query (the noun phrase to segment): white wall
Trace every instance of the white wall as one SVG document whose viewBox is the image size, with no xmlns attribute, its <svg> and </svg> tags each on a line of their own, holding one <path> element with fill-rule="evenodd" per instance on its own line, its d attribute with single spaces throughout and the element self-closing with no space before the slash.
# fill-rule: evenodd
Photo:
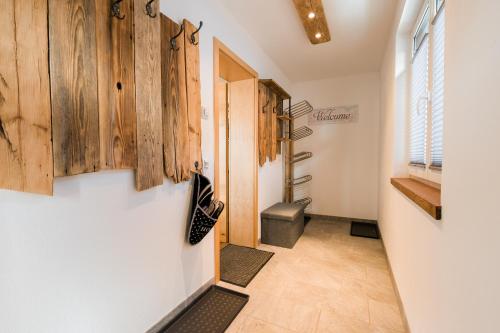
<svg viewBox="0 0 500 333">
<path fill-rule="evenodd" d="M 397 81 L 395 71 L 396 35 L 392 38 L 387 48 L 382 74 L 381 153 L 379 222 L 387 251 L 412 332 L 439 333 L 499 332 L 498 311 L 500 307 L 500 267 L 499 263 L 500 245 L 500 219 L 498 210 L 500 181 L 500 156 L 498 149 L 500 138 L 500 97 L 498 91 L 500 84 L 500 20 L 500 2 L 495 0 L 452 0 L 446 2 L 446 47 L 444 137 L 444 164 L 442 183 L 443 221 L 435 221 L 390 185 L 390 177 L 401 173 L 402 154 L 400 141 L 404 141 L 398 122 L 404 115 L 396 102 Z"/>
<path fill-rule="evenodd" d="M 194 247 L 186 244 L 185 237 L 190 191 L 190 184 L 173 185 L 170 181 L 160 187 L 141 193 L 135 191 L 132 171 L 108 171 L 56 180 L 54 198 L 44 197 L 0 190 L 0 331 L 10 333 L 38 332 L 57 333 L 61 332 L 84 333 L 133 333 L 144 332 L 214 276 L 213 239 L 212 233 L 200 244 Z M 201 36 L 201 60 L 202 104 L 209 109 L 209 120 L 202 120 L 204 158 L 209 161 L 208 176 L 213 176 L 213 136 L 212 37 L 216 36 L 243 58 L 263 77 L 276 79 L 286 88 L 289 84 L 287 79 L 242 28 L 224 10 L 215 0 L 173 0 L 161 2 L 161 10 L 177 22 L 185 17 L 194 22 L 205 21 Z M 260 169 L 260 193 L 259 208 L 281 200 L 281 163 L 277 162 Z"/>
<path fill-rule="evenodd" d="M 298 119 L 295 128 L 305 125 L 309 126 L 314 132 L 312 136 L 296 142 L 295 152 L 308 151 L 313 152 L 313 157 L 298 164 L 295 169 L 295 178 L 309 173 L 314 177 L 311 182 L 296 191 L 298 195 L 302 192 L 311 196 L 313 200 L 310 213 L 325 215 L 377 220 L 378 172 L 378 154 L 380 94 L 379 73 L 368 73 L 360 75 L 334 78 L 325 80 L 302 82 L 293 85 L 292 89 L 294 101 L 298 102 L 304 99 L 308 100 L 314 108 L 321 108 L 337 106 L 359 105 L 359 121 L 355 123 L 339 124 L 308 125 L 306 116 Z"/>
</svg>

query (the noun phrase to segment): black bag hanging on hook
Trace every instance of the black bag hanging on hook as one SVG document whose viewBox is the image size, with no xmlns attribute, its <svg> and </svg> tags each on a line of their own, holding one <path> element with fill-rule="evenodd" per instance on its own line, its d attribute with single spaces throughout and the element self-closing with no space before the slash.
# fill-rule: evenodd
<svg viewBox="0 0 500 333">
<path fill-rule="evenodd" d="M 210 232 L 224 208 L 224 204 L 220 201 L 213 199 L 213 190 L 209 179 L 199 173 L 195 173 L 194 176 L 193 191 L 189 225 L 188 238 L 189 243 L 193 245 L 198 243 Z"/>
</svg>

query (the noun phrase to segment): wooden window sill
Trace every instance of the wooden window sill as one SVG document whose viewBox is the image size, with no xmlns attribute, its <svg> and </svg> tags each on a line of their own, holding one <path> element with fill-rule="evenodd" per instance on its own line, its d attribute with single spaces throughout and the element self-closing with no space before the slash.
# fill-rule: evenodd
<svg viewBox="0 0 500 333">
<path fill-rule="evenodd" d="M 435 219 L 437 220 L 441 220 L 441 212 L 442 208 L 441 203 L 441 191 L 438 189 L 411 178 L 391 178 L 391 184 Z"/>
</svg>

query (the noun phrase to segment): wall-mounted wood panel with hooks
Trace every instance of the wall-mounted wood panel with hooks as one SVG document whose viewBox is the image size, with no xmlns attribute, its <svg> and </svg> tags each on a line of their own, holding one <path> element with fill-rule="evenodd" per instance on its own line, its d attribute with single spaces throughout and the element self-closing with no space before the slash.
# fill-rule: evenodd
<svg viewBox="0 0 500 333">
<path fill-rule="evenodd" d="M 163 146 L 162 123 L 161 70 L 161 60 L 160 17 L 155 15 L 159 10 L 159 1 L 134 0 L 135 8 L 134 12 L 135 36 L 135 69 L 136 91 L 137 129 L 137 153 L 136 186 L 137 190 L 142 191 L 163 184 Z M 145 8 L 148 4 L 151 8 L 146 16 L 141 8 Z"/>
<path fill-rule="evenodd" d="M 100 144 L 100 153 L 101 169 L 135 169 L 137 165 L 136 132 L 135 76 L 133 71 L 135 60 L 134 39 L 134 0 L 115 0 L 111 7 L 107 1 L 96 1 L 97 57 L 99 112 Z"/>
<path fill-rule="evenodd" d="M 4 34 L 0 49 L 0 158 L 0 188 L 51 195 L 53 190 L 53 176 L 67 176 L 107 169 L 136 169 L 136 189 L 142 191 L 163 183 L 163 161 L 167 165 L 166 174 L 177 182 L 188 180 L 195 171 L 194 162 L 202 163 L 201 148 L 201 99 L 199 50 L 201 22 L 196 26 L 185 20 L 181 29 L 176 23 L 174 30 L 167 31 L 167 38 L 161 37 L 159 0 L 112 0 L 108 1 L 74 0 L 61 5 L 57 0 L 6 1 L 0 12 L 0 25 Z M 164 132 L 169 133 L 164 137 L 177 148 L 172 154 L 167 143 L 163 152 Z M 172 160 L 179 178 L 167 171 Z M 162 40 L 165 41 L 166 56 L 162 57 Z M 162 111 L 162 99 L 165 105 L 166 115 Z M 165 78 L 162 86 L 162 72 Z M 178 162 L 182 162 L 180 172 Z"/>
<path fill-rule="evenodd" d="M 186 90 L 180 87 L 185 87 L 185 71 L 183 70 L 185 62 L 184 55 L 184 36 L 182 33 L 181 26 L 161 13 L 162 85 L 163 138 L 164 144 L 164 167 L 165 175 L 175 183 L 185 181 L 191 178 L 190 168 L 189 147 L 189 132 Z M 175 40 L 175 44 L 171 43 Z"/>
<path fill-rule="evenodd" d="M 183 20 L 183 24 L 185 28 L 185 61 L 187 104 L 188 110 L 189 136 L 189 151 L 191 171 L 196 172 L 194 166 L 196 162 L 202 163 L 201 142 L 201 95 L 200 72 L 199 37 L 196 37 L 202 27 L 202 23 L 197 27 L 187 20 Z"/>
</svg>

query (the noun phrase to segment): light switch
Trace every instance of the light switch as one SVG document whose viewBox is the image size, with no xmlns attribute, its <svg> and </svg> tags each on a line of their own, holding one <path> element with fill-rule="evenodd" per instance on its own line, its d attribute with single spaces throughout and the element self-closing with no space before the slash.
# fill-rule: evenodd
<svg viewBox="0 0 500 333">
<path fill-rule="evenodd" d="M 209 116 L 208 111 L 206 107 L 202 106 L 201 111 L 201 115 L 202 119 L 207 120 L 208 120 Z"/>
</svg>

